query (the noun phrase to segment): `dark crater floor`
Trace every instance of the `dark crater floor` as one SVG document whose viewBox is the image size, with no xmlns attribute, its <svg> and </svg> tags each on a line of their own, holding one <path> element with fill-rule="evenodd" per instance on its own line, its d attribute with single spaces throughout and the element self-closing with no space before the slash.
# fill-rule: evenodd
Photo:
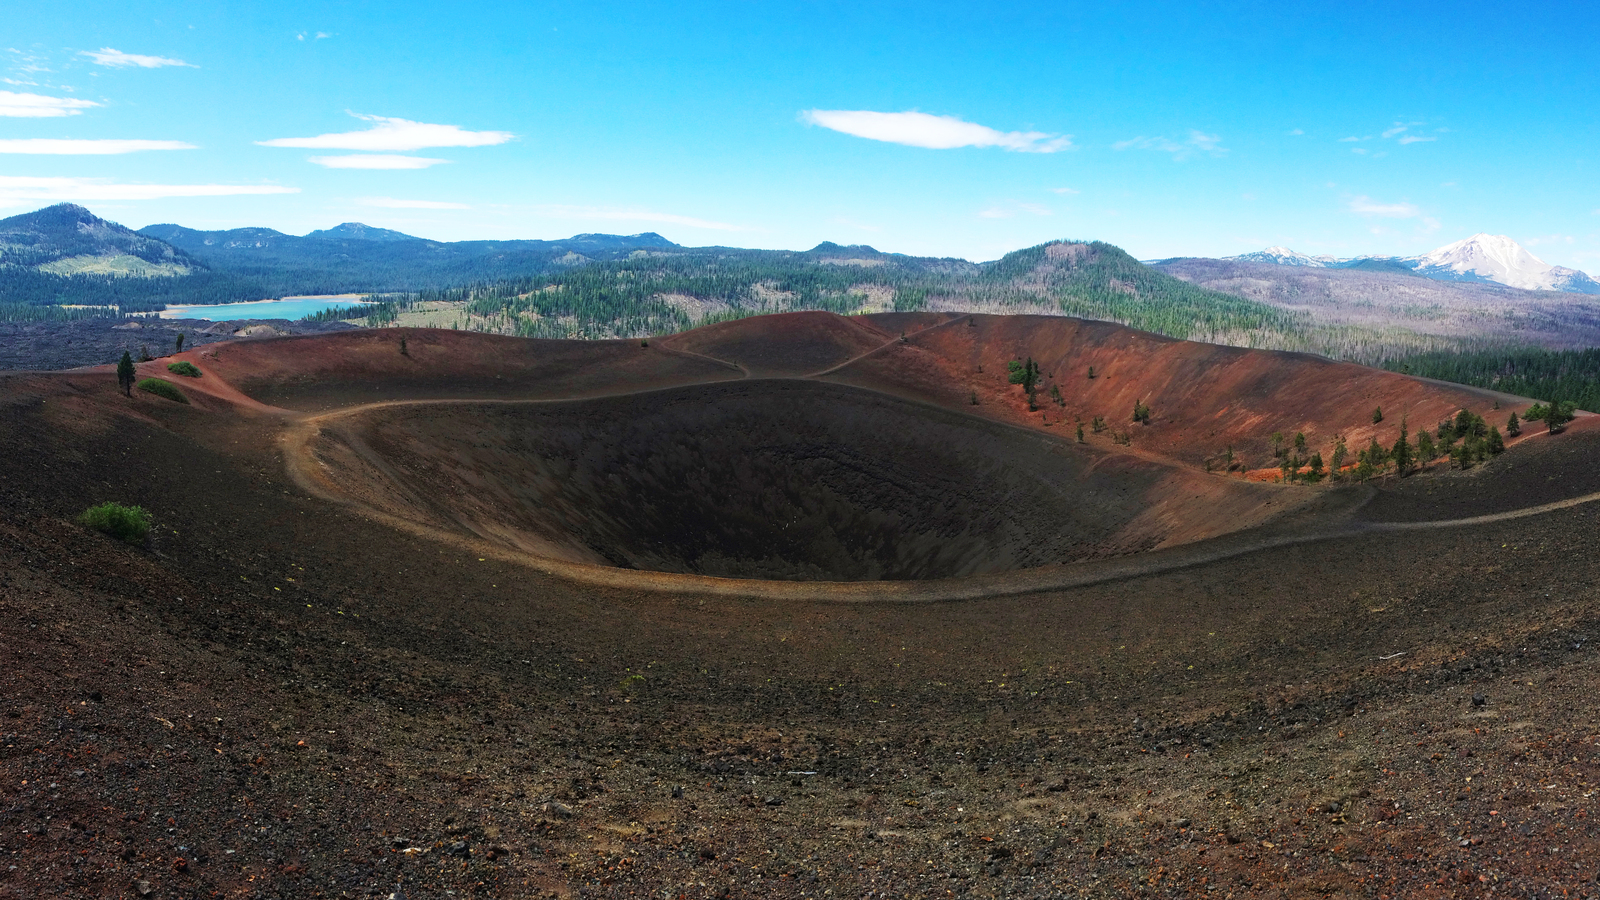
<svg viewBox="0 0 1600 900">
<path fill-rule="evenodd" d="M 1137 550 L 1157 540 L 1139 519 L 1151 491 L 1169 470 L 1126 458 L 1106 458 L 1036 434 L 866 391 L 826 383 L 773 380 L 722 384 L 575 402 L 422 404 L 372 409 L 327 427 L 311 448 L 343 490 L 387 512 L 552 557 L 636 569 L 730 577 L 790 580 L 909 580 L 998 572 Z"/>
</svg>

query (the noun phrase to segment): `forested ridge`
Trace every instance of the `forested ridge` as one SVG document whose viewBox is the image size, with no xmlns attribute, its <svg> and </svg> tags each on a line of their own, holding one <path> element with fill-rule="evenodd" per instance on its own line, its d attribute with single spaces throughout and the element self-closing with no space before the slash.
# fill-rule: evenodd
<svg viewBox="0 0 1600 900">
<path fill-rule="evenodd" d="M 1385 362 L 1384 367 L 1398 372 L 1487 388 L 1544 401 L 1569 402 L 1584 410 L 1600 412 L 1600 349 L 1550 351 L 1533 348 L 1421 354 Z"/>
<path fill-rule="evenodd" d="M 1178 338 L 1267 349 L 1304 351 L 1532 397 L 1576 402 L 1581 408 L 1600 408 L 1600 350 L 1554 351 L 1514 346 L 1515 335 L 1492 325 L 1450 337 L 1420 336 L 1392 323 L 1327 323 L 1307 312 L 1219 291 L 1168 275 L 1103 242 L 1053 242 L 1017 251 L 990 263 L 908 256 L 825 242 L 808 251 L 681 247 L 658 235 L 578 235 L 564 241 L 435 242 L 352 223 L 300 238 L 260 227 L 208 232 L 164 224 L 132 231 L 75 206 L 62 204 L 0 221 L 0 322 L 50 322 L 151 312 L 178 304 L 214 304 L 304 294 L 366 293 L 383 302 L 359 311 L 329 312 L 319 318 L 362 318 L 367 325 L 408 324 L 406 314 L 416 309 L 446 310 L 427 323 L 533 337 L 598 339 L 648 337 L 730 318 L 814 308 L 839 313 L 924 310 L 1065 315 L 1116 322 Z M 160 277 L 41 271 L 105 257 L 131 258 L 165 267 Z"/>
</svg>

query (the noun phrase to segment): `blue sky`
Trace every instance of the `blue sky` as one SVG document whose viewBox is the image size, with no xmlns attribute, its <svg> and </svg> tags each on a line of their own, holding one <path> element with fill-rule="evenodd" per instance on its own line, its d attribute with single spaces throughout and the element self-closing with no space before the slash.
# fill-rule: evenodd
<svg viewBox="0 0 1600 900">
<path fill-rule="evenodd" d="M 0 216 L 68 199 L 135 228 L 162 221 L 209 229 L 262 225 L 297 234 L 354 220 L 436 239 L 557 238 L 580 232 L 659 232 L 680 243 L 804 249 L 824 240 L 980 260 L 1055 238 L 1106 239 L 1143 258 L 1233 254 L 1272 245 L 1335 255 L 1419 253 L 1480 231 L 1509 235 L 1549 262 L 1600 271 L 1600 199 L 1594 89 L 1600 82 L 1599 12 L 1577 3 L 1346 3 L 1336 4 L 1059 2 L 1035 5 L 840 3 L 143 3 L 136 0 L 86 12 L 79 4 L 39 5 L 9 20 L 0 61 Z"/>
</svg>

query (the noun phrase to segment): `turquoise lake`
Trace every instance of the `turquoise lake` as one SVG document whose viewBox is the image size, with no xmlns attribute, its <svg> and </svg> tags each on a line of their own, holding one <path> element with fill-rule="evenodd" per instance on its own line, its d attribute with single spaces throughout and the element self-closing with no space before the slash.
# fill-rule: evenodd
<svg viewBox="0 0 1600 900">
<path fill-rule="evenodd" d="M 327 309 L 338 307 L 354 307 L 364 305 L 354 296 L 325 296 L 310 296 L 286 297 L 281 300 L 248 302 L 212 305 L 169 306 L 159 317 L 169 319 L 200 319 L 217 322 L 245 319 L 279 319 L 296 320 Z"/>
</svg>

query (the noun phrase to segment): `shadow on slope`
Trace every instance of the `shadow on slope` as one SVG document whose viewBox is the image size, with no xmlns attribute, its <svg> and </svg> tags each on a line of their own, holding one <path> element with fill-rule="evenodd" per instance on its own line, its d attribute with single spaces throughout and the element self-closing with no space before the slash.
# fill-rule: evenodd
<svg viewBox="0 0 1600 900">
<path fill-rule="evenodd" d="M 667 572 L 787 580 L 905 580 L 1001 572 L 1148 549 L 1204 519 L 1215 534 L 1258 519 L 1284 498 L 1270 489 L 1185 473 L 1135 457 L 1103 455 L 1018 429 L 862 390 L 809 381 L 754 381 L 559 404 L 422 404 L 376 408 L 329 420 L 311 446 L 321 476 L 333 490 L 388 513 L 555 559 Z"/>
</svg>

